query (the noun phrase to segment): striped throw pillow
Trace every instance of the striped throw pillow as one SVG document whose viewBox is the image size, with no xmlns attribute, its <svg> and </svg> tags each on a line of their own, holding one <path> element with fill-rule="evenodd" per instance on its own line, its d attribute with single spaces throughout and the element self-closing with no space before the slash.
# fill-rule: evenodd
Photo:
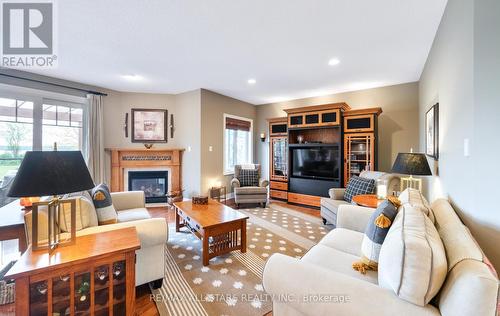
<svg viewBox="0 0 500 316">
<path fill-rule="evenodd" d="M 394 197 L 391 197 L 380 204 L 371 216 L 366 228 L 362 242 L 361 251 L 362 255 L 360 261 L 354 262 L 352 266 L 353 269 L 365 274 L 367 270 L 377 270 L 378 268 L 379 255 L 383 243 L 395 217 L 396 217 L 398 208 L 400 204 L 399 200 Z"/>
</svg>

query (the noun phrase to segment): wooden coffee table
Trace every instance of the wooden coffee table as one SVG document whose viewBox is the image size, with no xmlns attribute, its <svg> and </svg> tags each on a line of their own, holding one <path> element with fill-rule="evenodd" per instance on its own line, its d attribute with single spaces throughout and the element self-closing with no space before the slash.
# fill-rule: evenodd
<svg viewBox="0 0 500 316">
<path fill-rule="evenodd" d="M 377 208 L 379 204 L 383 202 L 385 200 L 378 199 L 376 194 L 365 194 L 363 195 L 357 195 L 352 198 L 352 201 L 356 203 L 357 205 L 367 207 L 373 208 Z"/>
<path fill-rule="evenodd" d="M 181 227 L 186 227 L 197 237 L 203 242 L 202 253 L 204 266 L 208 265 L 211 258 L 236 250 L 246 253 L 246 224 L 247 216 L 233 209 L 214 200 L 209 199 L 208 205 L 201 205 L 193 204 L 191 200 L 174 203 L 175 211 L 175 215 L 176 231 L 179 232 Z"/>
</svg>

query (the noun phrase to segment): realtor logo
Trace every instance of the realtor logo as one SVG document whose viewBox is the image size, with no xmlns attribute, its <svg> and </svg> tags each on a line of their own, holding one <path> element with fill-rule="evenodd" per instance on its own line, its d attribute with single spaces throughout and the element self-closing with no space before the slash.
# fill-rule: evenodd
<svg viewBox="0 0 500 316">
<path fill-rule="evenodd" d="M 2 1 L 2 66 L 12 68 L 40 68 L 54 67 L 57 60 L 54 47 L 55 42 L 54 3 L 50 2 L 24 2 Z"/>
</svg>

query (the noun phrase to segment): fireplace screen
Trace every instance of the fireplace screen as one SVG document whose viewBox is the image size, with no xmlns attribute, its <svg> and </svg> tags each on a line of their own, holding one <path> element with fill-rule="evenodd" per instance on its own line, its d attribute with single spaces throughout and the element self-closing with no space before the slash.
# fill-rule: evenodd
<svg viewBox="0 0 500 316">
<path fill-rule="evenodd" d="M 167 201 L 166 196 L 168 189 L 168 171 L 128 171 L 128 191 L 145 191 L 146 203 L 164 203 Z"/>
</svg>

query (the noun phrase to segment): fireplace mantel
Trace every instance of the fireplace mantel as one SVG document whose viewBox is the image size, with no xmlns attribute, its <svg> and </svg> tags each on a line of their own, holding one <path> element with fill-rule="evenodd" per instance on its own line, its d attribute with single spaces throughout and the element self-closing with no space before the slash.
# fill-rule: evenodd
<svg viewBox="0 0 500 316">
<path fill-rule="evenodd" d="M 178 191 L 182 189 L 181 164 L 182 166 L 182 153 L 185 149 L 164 149 L 126 148 L 106 148 L 106 151 L 111 154 L 111 191 L 114 192 L 125 191 L 124 184 L 124 170 L 128 168 L 145 168 L 143 169 L 163 167 L 169 168 L 171 173 L 171 186 L 169 189 L 173 191 Z"/>
</svg>

